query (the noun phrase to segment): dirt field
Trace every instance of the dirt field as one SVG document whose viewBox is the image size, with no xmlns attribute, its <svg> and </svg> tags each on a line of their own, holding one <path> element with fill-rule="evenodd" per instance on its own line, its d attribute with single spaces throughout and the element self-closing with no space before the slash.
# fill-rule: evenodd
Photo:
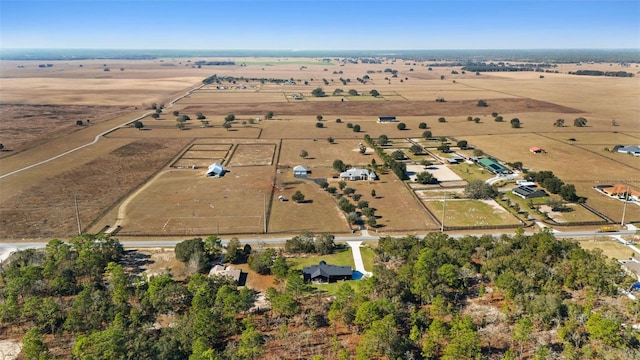
<svg viewBox="0 0 640 360">
<path fill-rule="evenodd" d="M 408 147 L 405 138 L 421 138 L 419 123 L 426 122 L 434 136 L 447 136 L 464 141 L 503 161 L 521 161 L 532 170 L 551 170 L 564 181 L 575 185 L 579 195 L 588 197 L 587 203 L 618 222 L 623 205 L 592 191 L 592 186 L 617 180 L 640 179 L 640 166 L 634 158 L 603 150 L 618 144 L 637 144 L 640 139 L 640 79 L 575 76 L 566 73 L 592 65 L 558 65 L 559 74 L 520 73 L 450 74 L 456 67 L 436 67 L 430 72 L 425 63 L 385 61 L 379 64 L 350 64 L 326 63 L 311 59 L 244 59 L 246 66 L 193 66 L 189 59 L 159 59 L 155 60 L 119 60 L 55 61 L 52 67 L 39 68 L 36 61 L 0 61 L 2 120 L 0 124 L 0 142 L 12 151 L 2 152 L 0 166 L 2 175 L 90 142 L 97 134 L 143 114 L 153 102 L 170 106 L 169 100 L 199 85 L 206 76 L 231 77 L 196 91 L 164 110 L 159 119 L 143 118 L 144 132 L 130 127 L 119 128 L 91 146 L 47 164 L 1 179 L 2 237 L 65 236 L 75 230 L 73 195 L 79 193 L 82 223 L 95 231 L 107 224 L 123 222 L 122 234 L 181 234 L 226 232 L 262 233 L 266 202 L 268 230 L 276 233 L 305 230 L 345 232 L 349 230 L 332 197 L 310 182 L 297 182 L 289 178 L 292 166 L 302 164 L 312 169 L 312 177 L 330 177 L 336 174 L 330 167 L 335 158 L 354 165 L 368 165 L 377 155 L 354 152 L 366 134 L 374 138 L 382 134 Z M 350 183 L 377 211 L 380 232 L 420 232 L 437 227 L 408 188 L 392 174 L 383 174 L 381 181 Z M 231 170 L 221 179 L 206 179 L 202 167 L 220 160 Z M 277 195 L 290 196 L 299 189 L 313 202 L 302 204 L 277 201 Z M 134 157 L 118 157 L 116 150 L 128 144 L 145 144 Z M 395 124 L 377 124 L 377 116 L 394 114 L 409 130 L 398 130 Z M 183 131 L 176 128 L 174 110 L 192 117 Z M 126 197 L 157 171 L 156 179 L 133 198 Z M 640 207 L 627 207 L 627 221 L 640 221 Z M 365 85 L 355 81 L 343 85 L 340 79 L 354 79 L 367 73 L 371 78 Z M 586 128 L 573 128 L 573 119 L 582 115 L 589 120 Z M 204 113 L 211 125 L 204 127 L 195 118 L 196 111 Z M 310 92 L 320 86 L 329 96 L 315 99 Z M 222 128 L 225 115 L 235 114 L 231 129 Z M 532 146 L 543 147 L 548 153 L 535 156 L 527 150 Z M 75 127 L 76 118 L 91 119 L 91 126 Z M 523 128 L 512 129 L 509 120 L 518 117 Z M 293 85 L 276 84 L 269 79 L 294 80 Z M 504 116 L 503 124 L 493 121 L 492 111 Z M 565 119 L 567 127 L 552 126 L 558 117 Z M 390 67 L 399 73 L 396 79 L 384 71 Z M 361 125 L 361 132 L 354 132 L 346 123 Z M 273 110 L 275 119 L 257 121 Z M 376 99 L 368 94 L 373 88 L 382 95 Z M 199 144 L 180 156 L 188 143 Z M 317 127 L 316 115 L 323 115 L 322 128 Z M 466 121 L 468 116 L 480 117 L 480 123 Z M 488 103 L 488 107 L 477 107 L 480 98 Z M 310 154 L 305 160 L 299 156 L 302 149 Z M 291 94 L 302 94 L 303 100 L 295 100 Z M 380 196 L 369 199 L 372 188 Z M 349 90 L 358 91 L 360 96 L 347 95 Z M 336 140 L 332 146 L 326 141 L 329 136 Z M 344 94 L 332 95 L 337 88 Z M 280 190 L 274 183 L 285 184 Z M 437 122 L 442 115 L 447 122 Z M 26 131 L 24 121 L 31 121 Z M 454 171 L 470 170 L 458 167 Z"/>
</svg>

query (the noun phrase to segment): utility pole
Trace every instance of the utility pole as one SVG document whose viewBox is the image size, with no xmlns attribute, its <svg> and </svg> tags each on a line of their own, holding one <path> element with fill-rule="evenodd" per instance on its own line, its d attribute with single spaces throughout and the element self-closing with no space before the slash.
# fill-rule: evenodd
<svg viewBox="0 0 640 360">
<path fill-rule="evenodd" d="M 78 231 L 78 235 L 80 235 L 82 234 L 81 223 L 79 214 L 79 210 L 77 198 L 77 194 L 74 194 L 74 199 L 76 215 Z"/>
<path fill-rule="evenodd" d="M 625 199 L 623 207 L 623 211 L 621 223 L 621 226 L 625 226 L 624 220 L 625 220 L 626 209 L 629 197 L 630 186 L 627 182 L 627 188 L 625 194 Z"/>
<path fill-rule="evenodd" d="M 443 211 L 441 221 L 441 232 L 444 232 L 444 222 L 445 218 L 446 202 L 446 192 L 444 193 L 443 206 Z"/>
</svg>

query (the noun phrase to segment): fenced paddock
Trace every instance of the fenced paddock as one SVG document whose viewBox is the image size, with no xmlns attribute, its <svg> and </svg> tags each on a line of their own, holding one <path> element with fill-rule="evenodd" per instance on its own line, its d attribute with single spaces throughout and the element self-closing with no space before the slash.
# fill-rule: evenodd
<svg viewBox="0 0 640 360">
<path fill-rule="evenodd" d="M 227 163 L 231 166 L 269 166 L 273 165 L 275 151 L 276 149 L 276 144 L 238 144 L 233 154 Z"/>
<path fill-rule="evenodd" d="M 215 162 L 220 163 L 224 163 L 228 158 L 233 146 L 232 144 L 193 144 L 170 166 L 174 168 L 205 168 Z"/>
</svg>

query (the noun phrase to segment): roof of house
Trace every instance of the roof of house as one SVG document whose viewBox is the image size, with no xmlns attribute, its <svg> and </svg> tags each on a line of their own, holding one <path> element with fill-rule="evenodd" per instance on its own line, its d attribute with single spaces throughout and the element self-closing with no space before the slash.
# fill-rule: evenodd
<svg viewBox="0 0 640 360">
<path fill-rule="evenodd" d="M 298 165 L 293 168 L 294 173 L 295 172 L 305 172 L 309 170 L 304 166 L 302 165 Z"/>
<path fill-rule="evenodd" d="M 530 198 L 548 196 L 548 195 L 544 190 L 531 187 L 527 186 L 520 186 L 513 189 L 512 192 L 515 194 L 525 198 Z"/>
<path fill-rule="evenodd" d="M 352 168 L 340 174 L 340 178 L 360 178 L 365 177 L 368 179 L 377 179 L 377 175 L 372 171 L 365 169 Z"/>
<path fill-rule="evenodd" d="M 353 272 L 351 266 L 342 266 L 330 265 L 323 261 L 319 261 L 321 262 L 317 265 L 313 265 L 309 266 L 303 268 L 303 274 L 310 276 L 310 278 L 323 277 L 327 278 L 331 277 L 340 276 L 350 276 Z"/>
<path fill-rule="evenodd" d="M 241 277 L 242 271 L 243 270 L 233 268 L 232 266 L 226 267 L 223 265 L 216 265 L 210 270 L 209 274 L 210 276 L 217 275 L 224 276 L 228 276 L 232 278 L 236 281 L 239 281 Z"/>
<path fill-rule="evenodd" d="M 535 147 L 531 147 L 530 150 L 532 152 L 541 152 L 542 150 L 541 148 L 537 147 L 533 146 Z"/>
</svg>

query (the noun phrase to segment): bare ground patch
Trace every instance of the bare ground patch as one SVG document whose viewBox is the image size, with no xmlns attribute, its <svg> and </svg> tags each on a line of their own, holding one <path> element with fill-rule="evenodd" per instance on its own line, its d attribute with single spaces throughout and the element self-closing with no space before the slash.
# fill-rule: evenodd
<svg viewBox="0 0 640 360">
<path fill-rule="evenodd" d="M 132 189 L 142 184 L 156 171 L 165 164 L 187 143 L 183 140 L 161 140 L 139 140 L 119 148 L 107 155 L 96 159 L 84 165 L 47 179 L 21 193 L 16 194 L 0 205 L 0 237 L 9 238 L 69 237 L 77 233 L 77 226 L 75 201 L 77 197 L 79 219 L 83 227 L 88 226 L 102 213 Z"/>
<path fill-rule="evenodd" d="M 132 108 L 123 106 L 91 106 L 69 105 L 16 105 L 0 104 L 0 141 L 7 150 L 12 150 L 12 152 L 0 152 L 0 158 L 25 149 L 42 144 L 54 138 L 58 138 L 90 126 L 119 116 Z M 82 120 L 85 126 L 76 126 L 76 120 Z"/>
</svg>

